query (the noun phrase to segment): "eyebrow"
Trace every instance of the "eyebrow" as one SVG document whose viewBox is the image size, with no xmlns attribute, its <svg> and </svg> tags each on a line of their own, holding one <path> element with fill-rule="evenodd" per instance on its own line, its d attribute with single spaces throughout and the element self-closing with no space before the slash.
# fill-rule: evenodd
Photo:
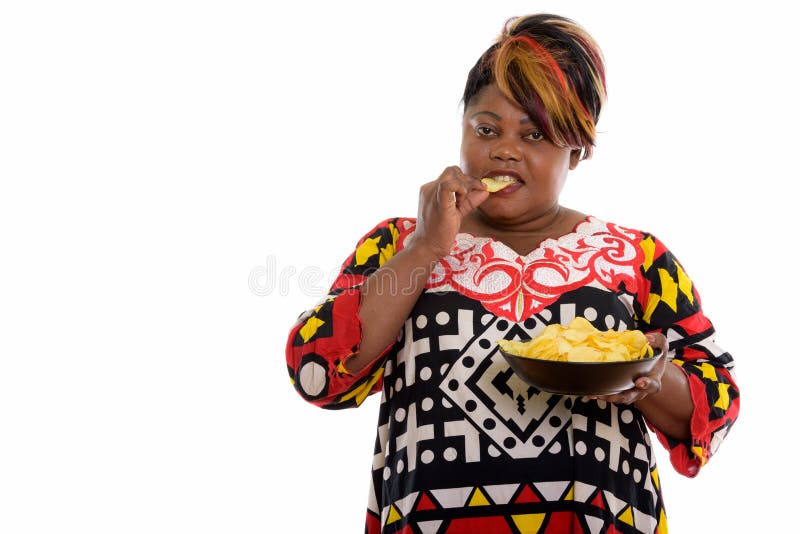
<svg viewBox="0 0 800 534">
<path fill-rule="evenodd" d="M 478 111 L 470 116 L 470 119 L 474 119 L 476 117 L 480 115 L 486 115 L 497 121 L 501 121 L 502 117 L 492 112 L 486 111 Z M 530 123 L 533 121 L 527 116 L 519 120 L 521 124 L 525 124 Z"/>
<path fill-rule="evenodd" d="M 470 116 L 471 120 L 472 119 L 480 115 L 487 115 L 495 120 L 499 121 L 503 119 L 498 115 L 494 113 L 487 111 L 478 111 Z"/>
</svg>

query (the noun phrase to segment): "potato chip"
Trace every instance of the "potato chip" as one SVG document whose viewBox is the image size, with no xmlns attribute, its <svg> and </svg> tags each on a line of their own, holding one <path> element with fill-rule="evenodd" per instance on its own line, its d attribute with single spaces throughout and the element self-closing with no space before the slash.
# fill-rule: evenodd
<svg viewBox="0 0 800 534">
<path fill-rule="evenodd" d="M 643 332 L 636 330 L 614 331 L 616 330 L 601 331 L 597 329 L 587 320 L 577 316 L 567 327 L 557 324 L 547 325 L 541 333 L 529 341 L 507 340 L 498 340 L 498 345 L 507 353 L 530 358 L 575 362 L 604 362 L 633 360 L 652 357 L 653 350 Z"/>
<path fill-rule="evenodd" d="M 583 345 L 571 347 L 567 353 L 567 361 L 580 362 L 595 362 L 604 360 L 604 353 L 598 349 Z"/>
<path fill-rule="evenodd" d="M 501 180 L 496 178 L 490 177 L 485 177 L 480 180 L 487 186 L 487 190 L 491 193 L 499 191 L 510 185 L 511 185 L 517 182 L 513 179 L 507 180 Z"/>
</svg>

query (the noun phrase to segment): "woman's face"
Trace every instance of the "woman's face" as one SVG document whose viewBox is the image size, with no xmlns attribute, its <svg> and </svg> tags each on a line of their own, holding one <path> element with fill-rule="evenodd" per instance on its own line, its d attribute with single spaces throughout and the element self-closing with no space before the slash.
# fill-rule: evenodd
<svg viewBox="0 0 800 534">
<path fill-rule="evenodd" d="M 481 90 L 466 108 L 463 118 L 461 153 L 461 168 L 465 174 L 479 179 L 488 176 L 508 176 L 514 179 L 514 184 L 492 195 L 477 208 L 486 219 L 505 225 L 522 224 L 546 213 L 558 206 L 558 199 L 569 170 L 576 167 L 581 151 L 558 147 L 544 138 L 538 126 L 532 122 L 525 111 L 503 95 L 497 86 L 493 84 Z"/>
</svg>

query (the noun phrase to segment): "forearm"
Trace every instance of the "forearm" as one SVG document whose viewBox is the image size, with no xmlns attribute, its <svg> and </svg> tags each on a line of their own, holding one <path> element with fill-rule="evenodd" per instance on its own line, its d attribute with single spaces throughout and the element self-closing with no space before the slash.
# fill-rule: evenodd
<svg viewBox="0 0 800 534">
<path fill-rule="evenodd" d="M 674 364 L 667 363 L 666 367 L 661 379 L 661 391 L 656 394 L 652 394 L 635 403 L 637 407 L 652 425 L 668 436 L 680 440 L 687 440 L 691 438 L 690 422 L 694 407 L 691 396 L 688 381 L 683 371 Z"/>
<path fill-rule="evenodd" d="M 409 246 L 396 254 L 362 284 L 362 299 L 359 315 L 362 325 L 362 337 L 359 353 L 347 359 L 345 366 L 351 373 L 356 373 L 372 361 L 388 346 L 394 341 L 422 292 L 429 276 L 438 259 L 436 255 L 421 246 Z"/>
</svg>

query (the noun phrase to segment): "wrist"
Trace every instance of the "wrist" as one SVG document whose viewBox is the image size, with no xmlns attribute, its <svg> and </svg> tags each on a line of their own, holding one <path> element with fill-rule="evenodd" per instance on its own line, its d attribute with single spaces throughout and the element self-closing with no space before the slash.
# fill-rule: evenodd
<svg viewBox="0 0 800 534">
<path fill-rule="evenodd" d="M 435 263 L 437 262 L 449 254 L 450 250 L 437 244 L 431 243 L 422 238 L 416 238 L 412 236 L 409 243 L 405 246 L 405 250 L 409 251 L 409 254 L 414 254 L 420 261 L 425 262 Z"/>
</svg>

